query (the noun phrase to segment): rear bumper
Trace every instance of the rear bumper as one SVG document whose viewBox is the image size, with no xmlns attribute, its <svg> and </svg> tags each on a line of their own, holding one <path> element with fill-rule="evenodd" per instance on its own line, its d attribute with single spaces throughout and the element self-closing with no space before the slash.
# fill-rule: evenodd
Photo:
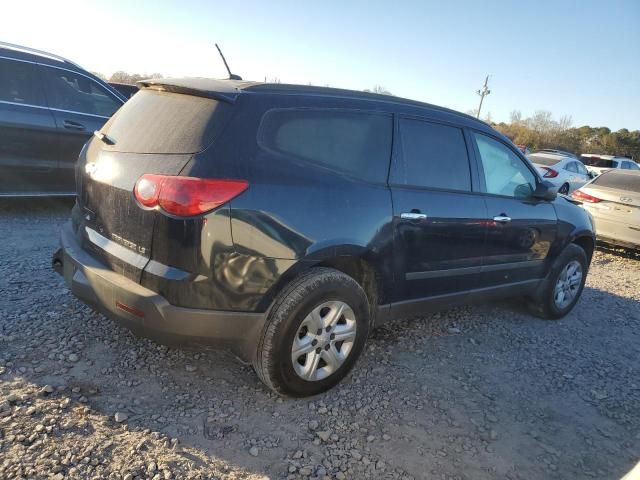
<svg viewBox="0 0 640 480">
<path fill-rule="evenodd" d="M 81 248 L 69 222 L 63 227 L 60 238 L 61 247 L 53 257 L 53 268 L 63 276 L 67 285 L 74 295 L 97 310 L 140 335 L 168 344 L 185 344 L 216 345 L 229 348 L 244 361 L 251 362 L 254 358 L 258 342 L 265 320 L 265 313 L 239 312 L 184 308 L 169 304 L 165 298 L 133 281 L 109 269 Z"/>
</svg>

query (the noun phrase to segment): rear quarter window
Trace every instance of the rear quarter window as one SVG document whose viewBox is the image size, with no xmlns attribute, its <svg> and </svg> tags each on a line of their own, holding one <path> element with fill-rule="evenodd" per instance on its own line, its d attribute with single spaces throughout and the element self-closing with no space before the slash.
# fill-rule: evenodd
<svg viewBox="0 0 640 480">
<path fill-rule="evenodd" d="M 267 112 L 262 119 L 258 134 L 258 143 L 264 149 L 285 156 L 301 160 L 367 181 L 379 183 L 386 181 L 391 152 L 392 118 L 390 114 L 328 109 L 275 109 Z"/>
</svg>

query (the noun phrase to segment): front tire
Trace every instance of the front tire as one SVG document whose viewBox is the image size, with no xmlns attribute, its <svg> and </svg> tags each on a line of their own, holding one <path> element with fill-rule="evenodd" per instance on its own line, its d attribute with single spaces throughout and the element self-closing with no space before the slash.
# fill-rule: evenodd
<svg viewBox="0 0 640 480">
<path fill-rule="evenodd" d="M 553 320 L 559 319 L 567 315 L 573 308 L 579 299 L 583 290 L 589 265 L 586 253 L 581 247 L 575 244 L 569 244 L 555 261 L 549 273 L 540 287 L 539 294 L 533 299 L 532 306 L 536 314 L 542 318 Z"/>
<path fill-rule="evenodd" d="M 270 311 L 257 349 L 254 369 L 262 381 L 275 392 L 281 395 L 297 397 L 316 395 L 333 387 L 350 371 L 363 349 L 370 328 L 369 305 L 366 294 L 357 282 L 346 274 L 333 269 L 321 267 L 312 269 L 293 281 L 276 299 Z"/>
</svg>

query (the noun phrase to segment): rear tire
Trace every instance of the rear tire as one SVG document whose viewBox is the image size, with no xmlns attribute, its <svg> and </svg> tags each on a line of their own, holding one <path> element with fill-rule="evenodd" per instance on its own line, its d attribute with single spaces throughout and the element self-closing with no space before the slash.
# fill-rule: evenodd
<svg viewBox="0 0 640 480">
<path fill-rule="evenodd" d="M 558 191 L 558 193 L 565 195 L 568 195 L 570 188 L 570 187 L 568 183 L 566 183 L 562 185 Z"/>
<path fill-rule="evenodd" d="M 540 293 L 533 298 L 530 304 L 535 314 L 544 319 L 557 320 L 567 315 L 573 308 L 579 299 L 583 290 L 589 265 L 586 253 L 581 247 L 575 244 L 569 244 L 562 252 L 554 263 L 549 273 L 538 289 Z"/>
<path fill-rule="evenodd" d="M 346 274 L 333 269 L 321 267 L 311 269 L 288 285 L 274 302 L 259 342 L 253 367 L 260 378 L 272 391 L 284 396 L 303 397 L 319 394 L 333 387 L 350 371 L 363 349 L 370 329 L 369 305 L 366 294 L 357 282 Z"/>
</svg>

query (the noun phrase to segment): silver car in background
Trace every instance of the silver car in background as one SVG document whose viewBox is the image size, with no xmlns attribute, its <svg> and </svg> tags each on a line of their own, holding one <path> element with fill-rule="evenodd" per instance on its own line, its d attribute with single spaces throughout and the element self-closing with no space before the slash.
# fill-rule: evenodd
<svg viewBox="0 0 640 480">
<path fill-rule="evenodd" d="M 590 181 L 592 177 L 582 163 L 573 154 L 557 151 L 544 150 L 527 155 L 527 157 L 534 165 L 544 179 L 550 182 L 558 188 L 558 193 L 566 195 Z"/>
<path fill-rule="evenodd" d="M 608 244 L 640 250 L 640 171 L 616 169 L 601 174 L 589 183 L 572 194 L 572 198 L 581 202 L 583 207 L 594 217 L 597 239 Z"/>
</svg>

